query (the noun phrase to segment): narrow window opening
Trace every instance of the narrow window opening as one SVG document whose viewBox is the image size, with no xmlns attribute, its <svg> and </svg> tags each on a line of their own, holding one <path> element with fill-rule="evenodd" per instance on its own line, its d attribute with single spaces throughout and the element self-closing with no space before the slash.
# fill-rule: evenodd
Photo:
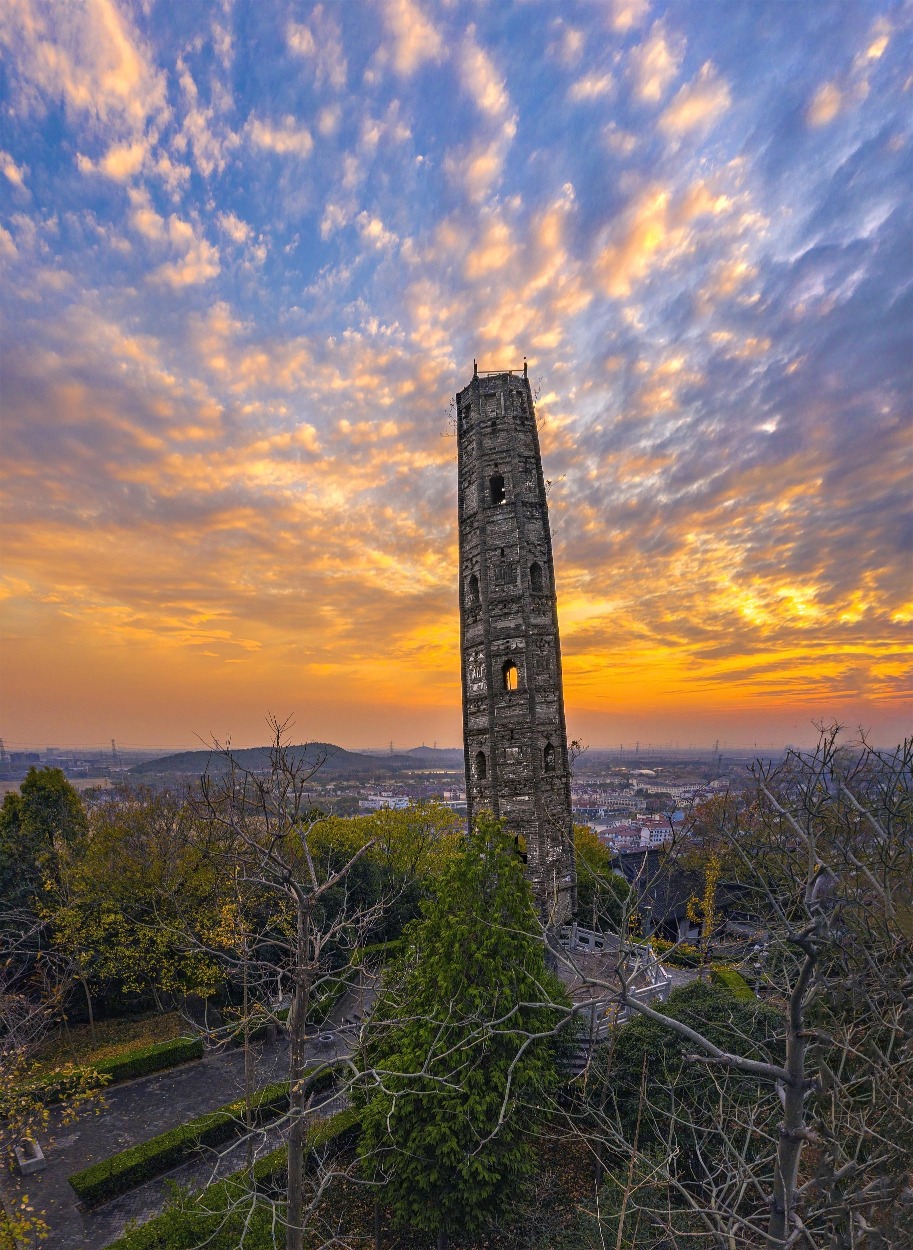
<svg viewBox="0 0 913 1250">
<path fill-rule="evenodd" d="M 530 582 L 531 590 L 535 593 L 542 592 L 543 588 L 543 574 L 541 565 L 536 561 L 530 566 Z"/>
<path fill-rule="evenodd" d="M 476 574 L 470 574 L 468 585 L 468 601 L 470 606 L 478 606 L 480 602 L 479 580 Z"/>
<path fill-rule="evenodd" d="M 518 688 L 518 671 L 517 667 L 512 661 L 508 660 L 502 667 L 504 691 L 516 691 Z"/>
<path fill-rule="evenodd" d="M 543 753 L 544 772 L 551 773 L 555 771 L 555 749 L 552 743 L 548 742 L 545 747 Z"/>
<path fill-rule="evenodd" d="M 487 761 L 484 752 L 480 751 L 475 755 L 475 775 L 478 780 L 485 780 L 487 776 Z"/>
<path fill-rule="evenodd" d="M 490 498 L 492 505 L 499 505 L 504 503 L 506 498 L 505 491 L 505 480 L 503 475 L 497 474 L 490 477 Z"/>
</svg>

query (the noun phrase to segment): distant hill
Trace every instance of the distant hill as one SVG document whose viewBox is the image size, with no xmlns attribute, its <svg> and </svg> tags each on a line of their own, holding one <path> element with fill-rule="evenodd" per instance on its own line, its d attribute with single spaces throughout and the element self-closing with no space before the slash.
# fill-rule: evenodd
<svg viewBox="0 0 913 1250">
<path fill-rule="evenodd" d="M 406 754 L 422 762 L 433 766 L 437 765 L 443 768 L 462 768 L 464 761 L 464 754 L 461 748 L 439 748 L 429 747 L 423 746 L 410 749 Z"/>
<path fill-rule="evenodd" d="M 446 767 L 462 766 L 462 751 L 418 747 L 411 752 L 388 755 L 371 755 L 348 751 L 334 744 L 324 743 L 308 743 L 287 748 L 289 758 L 305 768 L 319 766 L 319 777 L 324 778 L 364 774 L 371 775 L 386 771 L 397 772 L 434 764 Z M 225 773 L 229 766 L 224 756 L 215 751 L 198 750 L 181 752 L 138 764 L 129 770 L 132 776 L 171 774 L 199 776 L 205 773 Z M 270 747 L 235 749 L 231 754 L 239 767 L 253 771 L 266 770 L 270 763 Z"/>
</svg>

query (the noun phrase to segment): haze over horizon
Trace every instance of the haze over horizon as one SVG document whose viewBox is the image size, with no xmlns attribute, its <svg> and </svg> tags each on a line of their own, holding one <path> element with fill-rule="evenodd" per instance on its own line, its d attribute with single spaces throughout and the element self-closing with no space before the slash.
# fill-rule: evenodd
<svg viewBox="0 0 913 1250">
<path fill-rule="evenodd" d="M 353 0 L 349 3 L 170 5 L 99 0 L 68 6 L 13 0 L 0 13 L 3 502 L 3 738 L 10 744 L 196 744 L 214 734 L 246 747 L 265 741 L 265 714 L 294 715 L 296 740 L 460 743 L 461 723 L 456 580 L 456 457 L 448 406 L 473 369 L 530 365 L 550 495 L 569 734 L 592 744 L 810 742 L 815 720 L 837 720 L 888 745 L 910 731 L 910 397 L 913 390 L 911 131 L 913 8 L 880 0 L 814 5 L 569 0 L 564 4 Z"/>
<path fill-rule="evenodd" d="M 712 752 L 718 742 L 676 741 L 642 741 L 633 739 L 627 742 L 584 743 L 586 751 L 617 751 L 620 746 L 633 754 L 635 750 Z M 111 739 L 94 742 L 69 743 L 39 740 L 23 741 L 4 739 L 5 750 L 45 752 L 50 749 L 71 753 L 82 751 L 111 754 Z M 117 754 L 154 752 L 165 755 L 208 750 L 215 744 L 197 741 L 180 744 L 162 745 L 116 742 Z M 809 725 L 806 732 L 782 743 L 719 741 L 719 749 L 741 751 L 779 749 L 788 745 L 803 746 L 812 744 L 818 737 L 815 725 Z M 356 742 L 331 743 L 349 752 L 382 755 L 390 753 L 390 744 L 367 744 Z M 271 745 L 265 736 L 247 741 L 231 740 L 232 749 L 240 750 Z M 393 743 L 393 754 L 398 755 L 422 749 L 433 744 L 424 743 Z M 436 750 L 463 752 L 462 743 L 456 741 L 447 743 L 437 743 Z M 293 736 L 289 741 L 290 745 L 300 746 L 317 739 L 300 739 Z M 847 743 L 859 736 L 848 729 L 843 737 Z M 895 745 L 887 741 L 872 745 L 887 747 Z"/>
</svg>

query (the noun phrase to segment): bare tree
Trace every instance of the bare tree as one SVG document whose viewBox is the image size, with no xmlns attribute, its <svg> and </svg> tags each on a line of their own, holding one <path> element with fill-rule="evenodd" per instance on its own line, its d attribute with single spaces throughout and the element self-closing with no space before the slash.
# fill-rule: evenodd
<svg viewBox="0 0 913 1250">
<path fill-rule="evenodd" d="M 369 917 L 352 915 L 343 904 L 333 917 L 321 906 L 332 892 L 344 884 L 354 865 L 372 848 L 373 841 L 367 841 L 339 867 L 318 863 L 309 840 L 316 821 L 308 785 L 324 759 L 308 760 L 305 750 L 289 748 L 286 741 L 287 724 L 272 719 L 273 738 L 267 767 L 262 773 L 240 766 L 229 745 L 219 750 L 227 766 L 226 771 L 201 778 L 201 814 L 222 831 L 239 867 L 238 880 L 244 885 L 273 894 L 277 905 L 270 924 L 271 943 L 280 952 L 292 999 L 288 1013 L 289 1055 L 289 1109 L 286 1250 L 302 1250 L 304 1227 L 304 1148 L 309 1089 L 313 1080 L 306 1058 L 306 1026 L 316 986 L 327 974 L 327 956 L 336 949 L 351 949 Z M 244 943 L 244 961 L 249 962 L 249 936 Z"/>
<path fill-rule="evenodd" d="M 394 906 L 425 848 L 436 836 L 433 819 L 418 829 L 405 866 L 385 877 L 387 851 L 382 831 L 377 837 L 353 822 L 355 835 L 336 844 L 321 835 L 322 813 L 313 805 L 310 782 L 325 760 L 307 749 L 286 745 L 287 724 L 272 720 L 273 737 L 268 766 L 259 772 L 240 766 L 230 747 L 220 749 L 225 770 L 203 777 L 197 811 L 210 827 L 219 831 L 237 900 L 239 929 L 230 959 L 246 987 L 250 979 L 261 988 L 278 973 L 280 991 L 287 990 L 291 1000 L 284 1019 L 289 1039 L 290 1108 L 288 1130 L 287 1204 L 284 1217 L 287 1250 L 301 1250 L 305 1226 L 337 1171 L 333 1165 L 324 1170 L 305 1193 L 306 1122 L 314 1083 L 331 1063 L 316 1068 L 306 1054 L 308 1019 L 326 988 L 361 972 L 361 946 Z M 381 885 L 365 889 L 359 874 L 369 853 L 380 868 Z M 262 1015 L 267 1006 L 261 998 L 256 1010 Z M 273 1014 L 281 999 L 273 994 Z"/>
<path fill-rule="evenodd" d="M 723 1042 L 699 1021 L 649 1002 L 633 992 L 641 948 L 623 933 L 615 983 L 623 1009 L 677 1039 L 688 1072 L 704 1071 L 703 1108 L 687 1103 L 674 1083 L 660 1092 L 645 1084 L 637 1108 L 638 1133 L 650 1128 L 653 1150 L 645 1151 L 607 1106 L 590 1106 L 589 1132 L 616 1152 L 639 1160 L 625 1192 L 623 1220 L 653 1241 L 628 1241 L 613 1211 L 619 1245 L 643 1244 L 822 1250 L 901 1250 L 913 1233 L 913 913 L 908 892 L 913 878 L 913 741 L 883 752 L 864 741 L 845 749 L 835 728 L 823 731 L 815 751 L 790 750 L 780 763 L 755 765 L 752 801 L 740 809 L 731 804 L 724 842 L 756 927 L 752 940 L 744 942 L 740 967 L 779 1014 L 774 1036 L 739 1036 L 734 1014 Z M 688 1168 L 681 1167 L 686 1138 Z"/>
<path fill-rule="evenodd" d="M 43 924 L 29 909 L 5 913 L 0 930 L 0 1169 L 12 1166 L 16 1150 L 34 1150 L 40 1136 L 46 1144 L 52 1106 L 56 1107 L 59 1124 L 72 1123 L 82 1110 L 100 1106 L 101 1091 L 106 1079 L 87 1067 L 66 1063 L 50 1071 L 40 1070 L 35 1057 L 50 1030 L 63 1018 L 63 1004 L 74 973 L 67 959 L 46 948 Z M 12 1221 L 11 1232 L 20 1238 L 46 1236 L 47 1229 L 43 1220 L 23 1198 L 15 1210 L 8 1212 Z"/>
</svg>

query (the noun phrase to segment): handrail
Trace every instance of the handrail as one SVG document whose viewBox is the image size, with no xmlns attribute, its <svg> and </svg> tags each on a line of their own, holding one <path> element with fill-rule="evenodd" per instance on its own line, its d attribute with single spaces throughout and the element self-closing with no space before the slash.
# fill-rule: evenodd
<svg viewBox="0 0 913 1250">
<path fill-rule="evenodd" d="M 506 373 L 511 377 L 515 372 L 519 374 L 519 368 L 500 369 L 490 370 L 479 370 L 477 362 L 474 358 L 473 364 L 474 372 L 474 377 L 483 376 L 492 376 Z M 524 378 L 528 377 L 528 367 L 526 358 L 524 356 L 523 367 L 522 371 Z"/>
</svg>

